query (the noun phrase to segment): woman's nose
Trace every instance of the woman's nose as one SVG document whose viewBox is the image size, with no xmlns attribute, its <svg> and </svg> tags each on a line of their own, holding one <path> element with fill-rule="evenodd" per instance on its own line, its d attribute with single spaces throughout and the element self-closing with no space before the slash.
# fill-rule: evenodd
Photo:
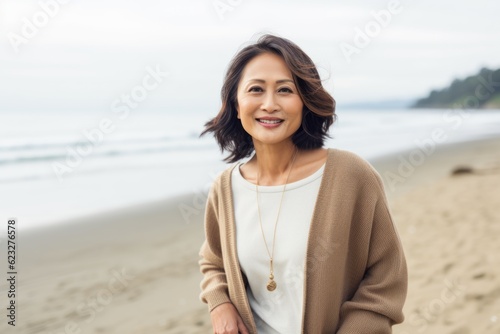
<svg viewBox="0 0 500 334">
<path fill-rule="evenodd" d="M 276 97 L 275 96 L 273 92 L 265 94 L 264 99 L 261 106 L 261 110 L 269 112 L 273 112 L 279 109 L 279 107 L 276 101 Z"/>
</svg>

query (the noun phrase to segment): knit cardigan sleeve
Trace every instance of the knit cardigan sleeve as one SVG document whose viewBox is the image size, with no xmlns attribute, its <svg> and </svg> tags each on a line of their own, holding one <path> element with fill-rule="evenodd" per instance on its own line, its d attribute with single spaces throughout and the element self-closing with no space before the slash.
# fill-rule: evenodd
<svg viewBox="0 0 500 334">
<path fill-rule="evenodd" d="M 404 320 L 402 309 L 407 294 L 407 268 L 403 249 L 389 209 L 381 177 L 376 170 L 369 166 L 376 182 L 370 183 L 376 185 L 377 198 L 374 208 L 371 232 L 369 239 L 369 251 L 365 274 L 359 286 L 351 299 L 343 303 L 340 310 L 339 328 L 336 334 L 381 334 L 392 333 L 392 325 L 400 323 Z"/>
<path fill-rule="evenodd" d="M 211 186 L 206 204 L 205 215 L 205 232 L 206 238 L 202 245 L 199 253 L 200 257 L 199 264 L 201 273 L 204 275 L 200 285 L 202 291 L 200 295 L 201 301 L 208 304 L 209 311 L 211 311 L 220 304 L 230 302 L 228 287 L 222 254 L 219 225 L 218 208 L 219 203 L 216 189 L 220 182 L 220 176 Z"/>
</svg>

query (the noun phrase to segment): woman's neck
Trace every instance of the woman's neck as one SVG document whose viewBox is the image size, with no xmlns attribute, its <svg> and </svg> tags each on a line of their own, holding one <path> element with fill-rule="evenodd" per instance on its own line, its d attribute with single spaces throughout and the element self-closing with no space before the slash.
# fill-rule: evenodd
<svg viewBox="0 0 500 334">
<path fill-rule="evenodd" d="M 287 143 L 274 145 L 255 145 L 256 172 L 258 176 L 258 185 L 280 185 L 285 183 L 288 175 L 288 173 L 294 158 L 294 154 L 298 154 L 296 146 L 291 142 Z"/>
</svg>

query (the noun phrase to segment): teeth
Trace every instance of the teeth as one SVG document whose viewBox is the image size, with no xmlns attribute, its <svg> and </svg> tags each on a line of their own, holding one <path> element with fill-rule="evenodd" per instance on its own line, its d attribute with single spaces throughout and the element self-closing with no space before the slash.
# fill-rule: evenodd
<svg viewBox="0 0 500 334">
<path fill-rule="evenodd" d="M 259 121 L 263 123 L 272 124 L 276 124 L 281 122 L 281 120 L 272 120 L 260 119 Z"/>
</svg>

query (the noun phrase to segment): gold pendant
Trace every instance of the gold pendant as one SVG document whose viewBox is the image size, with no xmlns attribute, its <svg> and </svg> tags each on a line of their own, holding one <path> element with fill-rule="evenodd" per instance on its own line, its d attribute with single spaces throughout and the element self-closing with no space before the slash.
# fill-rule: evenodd
<svg viewBox="0 0 500 334">
<path fill-rule="evenodd" d="M 267 285 L 267 290 L 270 291 L 274 291 L 276 289 L 277 285 L 275 281 L 274 280 L 270 280 Z"/>
<path fill-rule="evenodd" d="M 269 281 L 267 285 L 267 290 L 270 291 L 274 291 L 276 289 L 277 285 L 275 281 L 274 282 L 274 277 L 272 273 L 269 278 Z"/>
</svg>

